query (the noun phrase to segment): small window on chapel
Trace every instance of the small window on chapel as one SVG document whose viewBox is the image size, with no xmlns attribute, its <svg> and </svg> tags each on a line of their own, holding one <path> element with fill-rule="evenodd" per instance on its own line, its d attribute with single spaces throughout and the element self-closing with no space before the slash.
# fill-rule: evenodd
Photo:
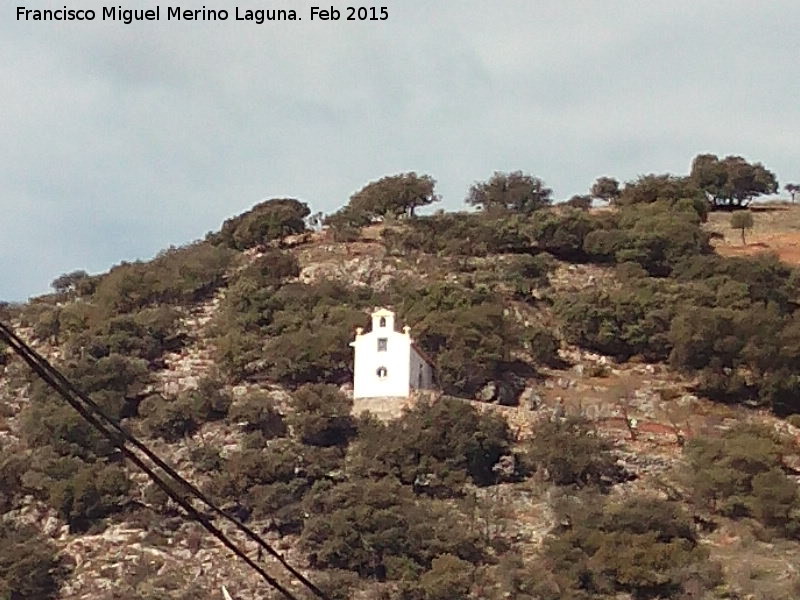
<svg viewBox="0 0 800 600">
<path fill-rule="evenodd" d="M 379 352 L 383 352 L 387 351 L 388 342 L 388 338 L 378 338 L 377 343 L 377 351 Z"/>
<path fill-rule="evenodd" d="M 379 327 L 384 328 L 382 327 L 386 327 L 386 318 L 384 317 L 380 317 L 379 323 Z"/>
<path fill-rule="evenodd" d="M 376 372 L 377 376 L 381 379 L 383 379 L 387 377 L 388 373 L 387 369 L 384 367 L 379 367 Z"/>
</svg>

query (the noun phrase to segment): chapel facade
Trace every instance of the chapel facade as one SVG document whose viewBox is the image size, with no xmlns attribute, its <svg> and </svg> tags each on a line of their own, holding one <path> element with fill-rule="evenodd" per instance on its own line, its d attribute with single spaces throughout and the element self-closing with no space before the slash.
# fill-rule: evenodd
<svg viewBox="0 0 800 600">
<path fill-rule="evenodd" d="M 354 398 L 398 397 L 408 397 L 413 390 L 422 389 L 432 389 L 434 385 L 434 371 L 431 362 L 415 344 L 410 334 L 410 327 L 404 327 L 402 332 L 395 331 L 395 313 L 382 307 L 371 314 L 372 326 L 371 331 L 365 333 L 362 328 L 357 328 L 355 340 L 349 344 L 355 349 L 353 393 Z"/>
</svg>

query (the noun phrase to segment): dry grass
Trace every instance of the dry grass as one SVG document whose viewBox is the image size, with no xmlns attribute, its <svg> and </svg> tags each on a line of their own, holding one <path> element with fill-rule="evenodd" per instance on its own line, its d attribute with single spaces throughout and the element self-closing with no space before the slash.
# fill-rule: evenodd
<svg viewBox="0 0 800 600">
<path fill-rule="evenodd" d="M 754 217 L 754 226 L 750 231 L 746 230 L 746 245 L 742 244 L 740 231 L 730 226 L 731 212 L 714 212 L 709 215 L 707 229 L 721 236 L 713 242 L 716 251 L 725 256 L 750 256 L 763 253 L 774 253 L 783 261 L 792 264 L 800 264 L 800 206 L 786 203 L 777 203 L 773 204 L 756 205 L 751 209 Z"/>
</svg>

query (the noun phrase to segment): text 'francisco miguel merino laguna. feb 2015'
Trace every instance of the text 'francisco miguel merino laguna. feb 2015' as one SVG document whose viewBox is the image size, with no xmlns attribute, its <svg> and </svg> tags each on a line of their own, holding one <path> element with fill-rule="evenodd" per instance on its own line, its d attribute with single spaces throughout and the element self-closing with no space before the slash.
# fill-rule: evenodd
<svg viewBox="0 0 800 600">
<path fill-rule="evenodd" d="M 112 6 L 90 9 L 64 7 L 55 9 L 31 9 L 24 6 L 16 6 L 16 17 L 17 21 L 115 21 L 127 24 L 143 21 L 188 21 L 215 22 L 232 20 L 262 24 L 269 21 L 295 21 L 304 19 L 295 9 L 250 9 L 237 6 L 229 9 L 202 8 L 196 9 L 186 9 L 179 6 L 157 6 L 147 9 L 129 9 L 122 6 Z M 334 7 L 309 6 L 307 18 L 313 21 L 384 21 L 388 19 L 388 8 L 372 6 L 343 7 L 339 10 Z"/>
</svg>

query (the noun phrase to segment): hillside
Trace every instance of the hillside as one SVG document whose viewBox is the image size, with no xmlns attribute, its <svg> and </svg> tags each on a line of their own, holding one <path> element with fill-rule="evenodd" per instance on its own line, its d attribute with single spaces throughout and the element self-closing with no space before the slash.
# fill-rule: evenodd
<svg viewBox="0 0 800 600">
<path fill-rule="evenodd" d="M 267 538 L 333 598 L 553 598 L 795 598 L 800 590 L 800 498 L 798 494 L 800 386 L 795 368 L 800 346 L 792 231 L 800 209 L 789 205 L 756 212 L 746 251 L 738 251 L 739 232 L 729 228 L 730 212 L 701 214 L 696 202 L 661 198 L 599 210 L 542 205 L 411 218 L 381 206 L 379 219 L 369 217 L 374 197 L 364 192 L 331 218 L 326 230 L 306 229 L 307 207 L 291 199 L 271 200 L 227 221 L 204 241 L 166 251 L 150 262 L 123 264 L 100 276 L 72 273 L 54 281 L 56 293 L 3 309 L 2 319 L 189 479 Z M 276 598 L 256 576 L 193 523 L 6 352 L 0 363 L 0 507 L 4 513 L 0 554 L 0 597 L 88 600 L 220 597 L 223 584 L 240 599 Z M 350 397 L 352 334 L 375 306 L 391 306 L 438 365 L 440 391 L 415 397 L 410 410 L 386 401 L 388 423 L 358 415 Z M 251 543 L 244 546 L 301 597 L 303 592 Z M 771 249 L 785 262 L 757 255 Z"/>
<path fill-rule="evenodd" d="M 714 245 L 717 251 L 726 256 L 750 256 L 761 253 L 775 253 L 784 262 L 795 265 L 800 263 L 800 214 L 796 205 L 787 203 L 755 205 L 752 210 L 755 216 L 754 227 L 746 235 L 746 244 L 742 246 L 740 232 L 730 227 L 730 214 L 722 213 L 713 213 L 709 220 L 709 230 L 724 236 Z"/>
</svg>

